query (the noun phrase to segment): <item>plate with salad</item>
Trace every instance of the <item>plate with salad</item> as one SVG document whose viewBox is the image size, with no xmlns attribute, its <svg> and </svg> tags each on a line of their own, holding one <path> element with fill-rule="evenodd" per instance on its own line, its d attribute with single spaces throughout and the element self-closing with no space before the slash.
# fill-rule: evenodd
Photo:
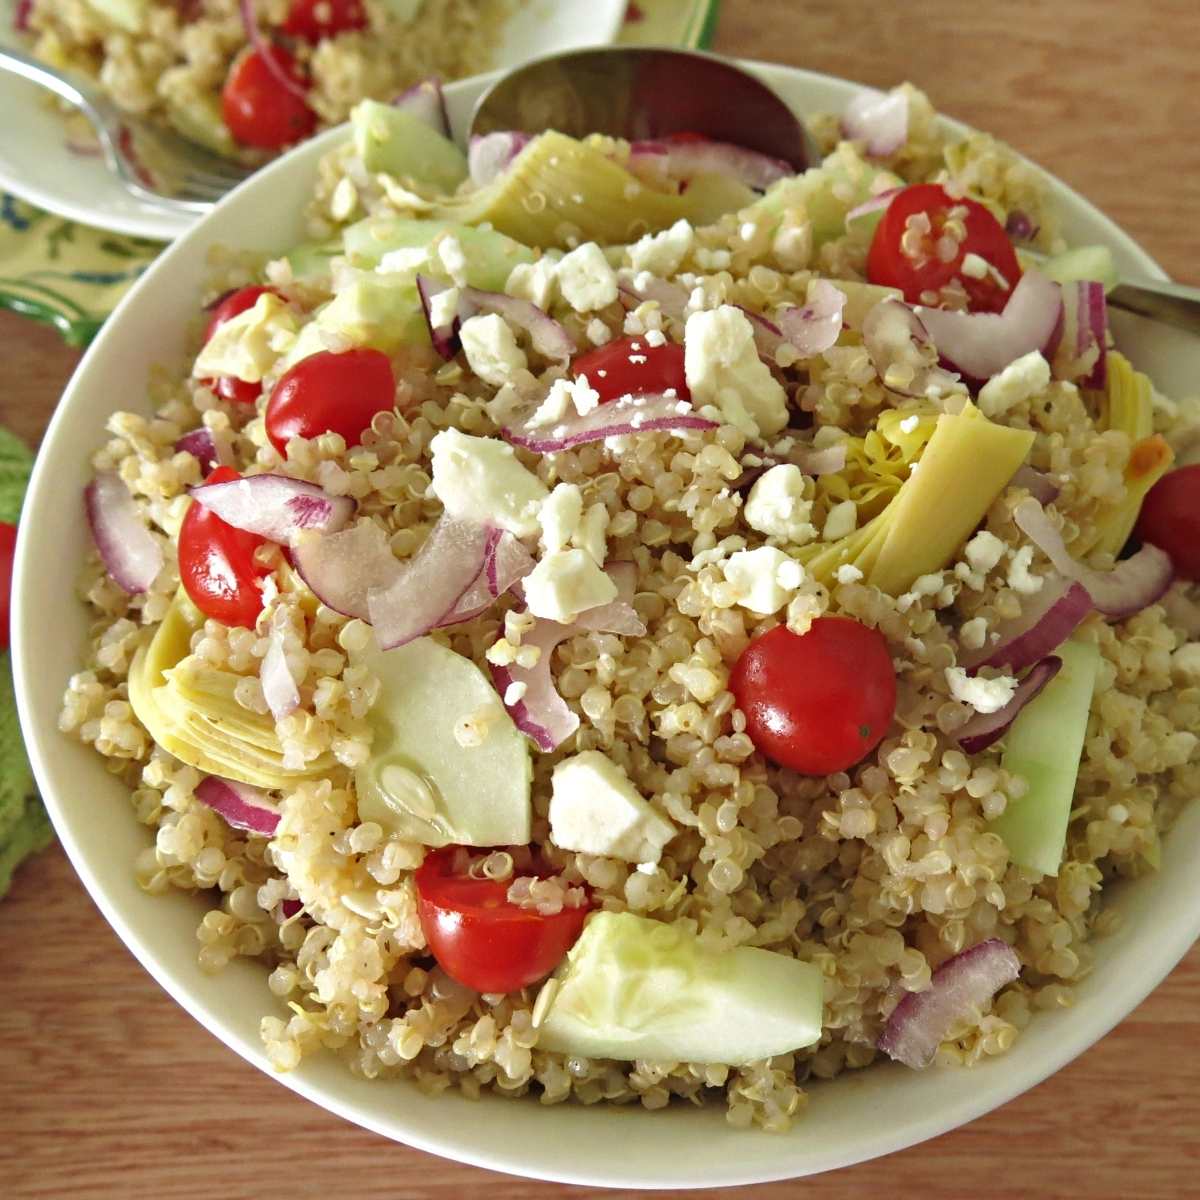
<svg viewBox="0 0 1200 1200">
<path fill-rule="evenodd" d="M 494 134 L 467 149 L 407 108 L 370 103 L 210 217 L 148 272 L 91 350 L 47 438 L 23 535 L 71 548 L 49 572 L 21 553 L 16 667 L 33 758 L 64 842 L 111 921 L 165 986 L 240 1053 L 326 1106 L 391 1136 L 483 1165 L 580 1182 L 651 1186 L 759 1181 L 823 1169 L 896 1148 L 969 1119 L 1043 1077 L 1119 1020 L 1196 937 L 1183 900 L 1195 849 L 1200 660 L 1195 539 L 1197 401 L 1164 395 L 1104 303 L 1119 264 L 1147 265 L 1119 231 L 998 141 L 941 119 L 916 87 L 880 94 L 783 68 L 757 68 L 806 114 L 823 158 L 804 172 L 725 143 Z M 90 539 L 48 500 L 78 478 Z M 256 203 L 282 195 L 278 228 L 265 237 Z M 470 103 L 462 87 L 448 97 L 453 121 Z M 53 645 L 32 618 L 57 613 Z"/>
</svg>

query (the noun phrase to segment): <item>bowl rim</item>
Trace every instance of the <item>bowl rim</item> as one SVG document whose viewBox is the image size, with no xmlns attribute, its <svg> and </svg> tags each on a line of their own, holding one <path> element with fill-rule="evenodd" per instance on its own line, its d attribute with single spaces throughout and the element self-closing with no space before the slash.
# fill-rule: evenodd
<svg viewBox="0 0 1200 1200">
<path fill-rule="evenodd" d="M 21 522 L 15 564 L 13 594 L 13 667 L 18 710 L 34 774 L 62 844 L 77 874 L 105 919 L 146 970 L 180 1006 L 235 1053 L 293 1091 L 343 1119 L 388 1138 L 458 1162 L 528 1178 L 579 1185 L 647 1189 L 732 1186 L 796 1178 L 880 1157 L 952 1130 L 996 1109 L 1049 1077 L 1102 1038 L 1137 1006 L 1176 965 L 1200 934 L 1200 906 L 1188 916 L 1183 914 L 1153 945 L 1148 969 L 1131 978 L 1132 971 L 1117 979 L 1102 1014 L 1088 1025 L 1074 1024 L 1033 1069 L 984 1082 L 971 1099 L 950 1113 L 909 1113 L 892 1126 L 863 1137 L 850 1149 L 807 1154 L 781 1167 L 754 1169 L 752 1153 L 719 1177 L 666 1179 L 662 1174 L 615 1174 L 530 1162 L 519 1146 L 498 1154 L 481 1151 L 452 1135 L 403 1130 L 403 1136 L 376 1111 L 329 1094 L 320 1081 L 309 1078 L 303 1068 L 281 1075 L 270 1070 L 263 1055 L 241 1037 L 159 961 L 150 942 L 126 922 L 96 876 L 57 795 L 54 747 L 63 735 L 34 711 L 30 681 L 38 669 L 36 654 L 38 616 L 24 582 L 36 572 L 33 521 Z M 119 327 L 127 308 L 172 271 L 176 257 L 204 235 L 213 214 L 208 215 L 156 260 L 122 301 L 79 364 L 46 431 L 28 488 L 29 513 L 62 493 L 50 476 L 50 453 L 70 421 L 75 398 L 86 391 L 90 367 Z M 1097 225 L 1119 254 L 1155 278 L 1167 278 L 1161 267 L 1106 215 L 1051 173 L 1031 163 L 1066 203 Z M 275 173 L 286 173 L 298 157 L 317 158 L 346 134 L 344 125 L 323 134 L 287 154 L 242 184 L 230 197 L 246 189 L 269 188 Z M 736 60 L 770 82 L 791 78 L 808 85 L 860 86 L 831 75 L 775 64 Z M 486 75 L 451 86 L 463 93 L 480 86 Z M 968 128 L 953 118 L 941 117 L 949 129 L 960 134 Z M 213 211 L 218 215 L 228 200 Z"/>
</svg>

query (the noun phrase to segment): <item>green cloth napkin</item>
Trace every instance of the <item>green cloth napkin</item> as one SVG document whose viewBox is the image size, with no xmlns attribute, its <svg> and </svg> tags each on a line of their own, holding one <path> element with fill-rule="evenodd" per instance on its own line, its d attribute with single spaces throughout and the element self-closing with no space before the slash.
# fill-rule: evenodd
<svg viewBox="0 0 1200 1200">
<path fill-rule="evenodd" d="M 8 891 L 14 871 L 26 857 L 49 844 L 53 837 L 52 827 L 36 792 L 17 717 L 9 652 L 0 653 L 0 898 Z M 17 523 L 33 458 L 27 448 L 11 433 L 0 428 L 0 521 Z"/>
</svg>

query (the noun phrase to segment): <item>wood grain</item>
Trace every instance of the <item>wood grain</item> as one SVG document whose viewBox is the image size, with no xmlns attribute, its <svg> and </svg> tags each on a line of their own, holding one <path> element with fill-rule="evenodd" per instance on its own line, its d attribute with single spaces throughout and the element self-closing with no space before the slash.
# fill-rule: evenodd
<svg viewBox="0 0 1200 1200">
<path fill-rule="evenodd" d="M 342 1123 L 248 1068 L 174 1005 L 117 941 L 56 848 L 23 868 L 0 914 L 0 1196 L 16 1199 L 231 1200 L 373 1194 L 419 1200 L 485 1195 L 494 1200 L 607 1195 L 592 1189 L 535 1184 L 464 1167 L 397 1146 Z M 716 43 L 721 51 L 829 71 L 885 86 L 910 77 L 945 111 L 995 132 L 1074 185 L 1130 231 L 1178 279 L 1200 284 L 1200 236 L 1196 235 L 1200 145 L 1193 128 L 1200 91 L 1200 12 L 1193 1 L 1011 0 L 1004 4 L 900 3 L 894 0 L 726 0 Z M 803 1183 L 730 1190 L 759 1200 L 803 1194 L 828 1200 L 880 1194 L 940 1200 L 962 1197 L 1179 1197 L 1200 1195 L 1200 1082 L 1200 951 L 1198 947 L 1129 1019 L 1080 1059 L 1026 1096 L 958 1131 L 886 1159 Z M 61 345 L 52 331 L 0 312 L 0 421 L 35 443 L 78 356 Z"/>
</svg>

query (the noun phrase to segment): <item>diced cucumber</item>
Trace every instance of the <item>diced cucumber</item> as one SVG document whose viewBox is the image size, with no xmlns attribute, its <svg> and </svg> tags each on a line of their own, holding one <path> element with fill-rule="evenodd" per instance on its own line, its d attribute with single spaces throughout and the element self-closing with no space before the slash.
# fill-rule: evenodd
<svg viewBox="0 0 1200 1200">
<path fill-rule="evenodd" d="M 778 953 L 745 946 L 717 953 L 703 948 L 696 936 L 682 928 L 627 913 L 598 912 L 590 918 L 567 959 L 540 991 L 535 1008 L 540 1048 L 588 1057 L 739 1065 L 811 1045 L 821 1037 L 824 978 L 818 968 Z"/>
<path fill-rule="evenodd" d="M 1067 641 L 1056 652 L 1063 660 L 1063 668 L 1035 699 L 1024 708 L 1007 733 L 1002 763 L 1005 770 L 1024 777 L 1030 790 L 1020 799 L 1010 800 L 1004 813 L 989 826 L 1006 842 L 1013 863 L 1054 876 L 1059 872 L 1100 658 L 1099 649 L 1092 643 Z"/>
<path fill-rule="evenodd" d="M 146 0 L 86 0 L 87 5 L 96 13 L 105 18 L 115 27 L 129 33 L 134 34 L 142 32 L 150 5 Z"/>
<path fill-rule="evenodd" d="M 431 247 L 439 237 L 452 236 L 460 243 L 466 262 L 467 281 L 470 285 L 483 290 L 501 291 L 515 264 L 532 262 L 536 256 L 532 250 L 494 230 L 459 224 L 449 221 L 400 218 L 372 217 L 349 226 L 344 232 L 345 253 L 353 264 L 360 267 L 376 267 L 388 251 Z M 442 274 L 435 255 L 432 263 L 412 268 L 413 274 L 420 270 Z"/>
<path fill-rule="evenodd" d="M 1070 249 L 1060 254 L 1048 258 L 1039 264 L 1041 271 L 1050 278 L 1060 283 L 1095 281 L 1102 283 L 1106 292 L 1111 291 L 1119 282 L 1119 276 L 1109 247 L 1102 245 L 1087 245 Z"/>
<path fill-rule="evenodd" d="M 341 244 L 337 239 L 322 243 L 314 242 L 301 243 L 287 252 L 285 256 L 291 267 L 293 278 L 298 281 L 316 281 L 329 278 L 331 259 L 343 252 Z"/>
<path fill-rule="evenodd" d="M 350 112 L 355 149 L 369 172 L 387 173 L 400 180 L 409 179 L 447 193 L 452 193 L 468 174 L 466 157 L 458 147 L 411 113 L 373 100 L 363 100 Z"/>
<path fill-rule="evenodd" d="M 367 666 L 381 680 L 382 692 L 370 715 L 374 736 L 369 760 L 354 773 L 360 821 L 375 821 L 386 830 L 431 846 L 458 844 L 477 846 L 524 845 L 531 839 L 531 766 L 527 739 L 516 728 L 488 679 L 470 660 L 425 637 L 396 649 L 371 655 Z M 455 730 L 466 718 L 484 729 L 479 745 L 459 743 Z"/>
<path fill-rule="evenodd" d="M 314 324 L 359 346 L 368 346 L 389 354 L 394 353 L 400 346 L 428 343 L 428 333 L 414 279 L 406 275 L 366 275 L 344 285 L 330 302 L 318 312 Z"/>
</svg>

